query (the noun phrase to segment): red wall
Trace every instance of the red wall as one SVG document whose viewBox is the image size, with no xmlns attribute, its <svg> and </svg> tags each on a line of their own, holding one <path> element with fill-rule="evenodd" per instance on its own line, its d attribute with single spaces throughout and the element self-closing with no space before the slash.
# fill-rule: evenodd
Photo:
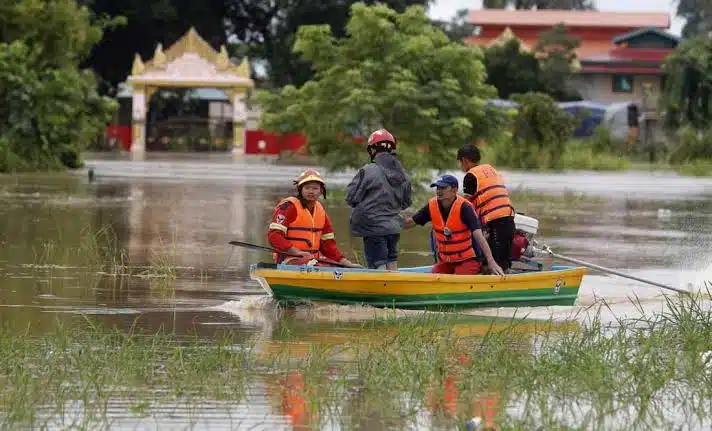
<svg viewBox="0 0 712 431">
<path fill-rule="evenodd" d="M 284 151 L 300 152 L 304 150 L 307 142 L 307 138 L 301 134 L 290 133 L 279 136 L 273 133 L 269 133 L 262 130 L 247 130 L 245 134 L 245 154 L 270 154 L 277 155 Z M 124 150 L 130 151 L 132 139 L 131 127 L 112 124 L 106 127 L 106 134 L 109 139 L 117 139 Z M 260 150 L 259 146 L 260 139 L 265 142 L 265 148 Z"/>
<path fill-rule="evenodd" d="M 262 130 L 247 130 L 245 140 L 245 154 L 278 154 L 283 151 L 289 151 L 298 152 L 305 147 L 307 139 L 302 135 L 291 133 L 279 136 L 273 133 L 269 133 Z M 265 142 L 265 148 L 260 150 L 259 146 L 260 139 Z"/>
<path fill-rule="evenodd" d="M 106 132 L 108 139 L 117 139 L 124 150 L 129 151 L 131 147 L 132 138 L 131 127 L 113 124 L 106 127 Z"/>
</svg>

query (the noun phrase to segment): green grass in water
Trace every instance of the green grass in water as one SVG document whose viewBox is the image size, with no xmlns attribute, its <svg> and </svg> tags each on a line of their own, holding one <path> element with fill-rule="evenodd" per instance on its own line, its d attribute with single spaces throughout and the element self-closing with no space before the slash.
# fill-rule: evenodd
<svg viewBox="0 0 712 431">
<path fill-rule="evenodd" d="M 471 336 L 457 332 L 463 328 L 462 317 L 428 314 L 413 318 L 387 319 L 365 323 L 355 328 L 328 327 L 329 331 L 348 335 L 338 343 L 314 336 L 314 328 L 303 333 L 284 327 L 280 339 L 270 341 L 278 350 L 266 350 L 265 345 L 234 345 L 230 334 L 213 341 L 177 337 L 164 333 L 114 332 L 93 325 L 90 319 L 75 325 L 57 325 L 53 332 L 37 336 L 12 328 L 0 329 L 0 405 L 3 427 L 44 426 L 47 415 L 66 416 L 71 401 L 79 400 L 84 405 L 81 427 L 106 426 L 110 420 L 107 407 L 112 399 L 128 399 L 130 414 L 150 417 L 153 408 L 167 402 L 178 402 L 187 410 L 203 401 L 229 400 L 232 406 L 244 399 L 251 384 L 261 379 L 282 379 L 287 373 L 298 371 L 304 383 L 304 397 L 313 425 L 331 420 L 348 427 L 362 427 L 366 418 L 396 428 L 414 425 L 418 411 L 429 410 L 442 426 L 459 426 L 477 413 L 475 405 L 484 394 L 497 394 L 497 415 L 493 418 L 499 429 L 672 429 L 690 421 L 702 424 L 712 413 L 712 374 L 708 369 L 708 352 L 712 351 L 712 315 L 701 303 L 708 295 L 690 299 L 670 299 L 663 313 L 605 325 L 593 309 L 589 323 L 569 332 L 544 324 L 526 331 L 527 320 L 513 320 L 502 327 Z M 448 387 L 458 389 L 450 405 L 445 400 Z M 296 354 L 299 343 L 307 346 L 300 356 Z"/>
</svg>

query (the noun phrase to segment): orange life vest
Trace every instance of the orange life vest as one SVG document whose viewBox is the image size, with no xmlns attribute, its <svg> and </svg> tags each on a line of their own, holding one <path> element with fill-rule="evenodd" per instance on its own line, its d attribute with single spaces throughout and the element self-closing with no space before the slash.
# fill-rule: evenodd
<svg viewBox="0 0 712 431">
<path fill-rule="evenodd" d="M 314 211 L 313 215 L 307 208 L 303 207 L 299 199 L 295 197 L 287 197 L 279 203 L 280 207 L 284 202 L 289 202 L 293 204 L 297 212 L 297 217 L 287 228 L 285 238 L 289 240 L 294 247 L 302 251 L 307 251 L 313 254 L 314 257 L 318 257 L 322 238 L 322 232 L 326 222 L 326 212 L 320 202 L 315 202 Z"/>
<path fill-rule="evenodd" d="M 504 217 L 514 216 L 515 212 L 500 173 L 488 164 L 476 166 L 468 171 L 476 177 L 477 181 L 477 190 L 472 200 L 475 210 L 483 225 L 493 220 Z"/>
<path fill-rule="evenodd" d="M 298 371 L 292 371 L 287 376 L 284 383 L 280 386 L 281 398 L 281 413 L 289 417 L 292 427 L 297 428 L 310 428 L 309 414 L 307 407 L 306 398 L 308 396 L 303 375 Z"/>
<path fill-rule="evenodd" d="M 428 204 L 435 240 L 440 261 L 447 262 L 458 262 L 477 257 L 473 248 L 472 231 L 461 221 L 461 209 L 463 205 L 470 205 L 469 201 L 458 195 L 456 199 L 453 203 L 446 222 L 443 218 L 436 198 L 432 198 Z"/>
</svg>

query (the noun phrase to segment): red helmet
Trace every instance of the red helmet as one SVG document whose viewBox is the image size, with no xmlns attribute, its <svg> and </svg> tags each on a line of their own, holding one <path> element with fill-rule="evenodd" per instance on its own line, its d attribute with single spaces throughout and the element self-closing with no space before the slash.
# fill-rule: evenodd
<svg viewBox="0 0 712 431">
<path fill-rule="evenodd" d="M 396 141 L 394 136 L 389 132 L 385 129 L 380 129 L 373 132 L 369 137 L 367 145 L 367 148 L 378 146 L 386 150 L 396 150 Z"/>
</svg>

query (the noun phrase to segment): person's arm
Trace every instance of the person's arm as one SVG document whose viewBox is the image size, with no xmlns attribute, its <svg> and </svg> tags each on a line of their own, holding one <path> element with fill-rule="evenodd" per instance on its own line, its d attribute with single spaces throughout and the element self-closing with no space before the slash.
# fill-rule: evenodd
<svg viewBox="0 0 712 431">
<path fill-rule="evenodd" d="M 473 232 L 474 237 L 484 254 L 491 272 L 496 275 L 504 275 L 504 272 L 494 259 L 491 250 L 487 241 L 483 234 L 481 229 L 478 229 Z"/>
<path fill-rule="evenodd" d="M 463 181 L 463 191 L 464 197 L 470 201 L 473 199 L 476 194 L 478 184 L 476 176 L 469 172 L 465 174 Z"/>
<path fill-rule="evenodd" d="M 484 254 L 491 272 L 497 275 L 505 275 L 502 269 L 495 261 L 488 243 L 482 232 L 481 226 L 478 217 L 477 217 L 471 204 L 464 203 L 461 209 L 461 217 L 462 221 L 473 233 L 475 240 L 480 247 Z"/>
<path fill-rule="evenodd" d="M 427 204 L 419 210 L 416 214 L 411 217 L 404 217 L 404 229 L 408 229 L 412 228 L 416 225 L 424 226 L 426 224 L 431 221 L 430 213 L 428 204 Z"/>
<path fill-rule="evenodd" d="M 295 255 L 307 257 L 311 257 L 310 252 L 302 251 L 293 246 L 291 242 L 286 237 L 288 228 L 296 219 L 297 215 L 297 211 L 293 204 L 289 202 L 285 202 L 274 210 L 273 216 L 269 226 L 267 237 L 269 244 L 276 250 Z"/>
<path fill-rule="evenodd" d="M 333 226 L 330 219 L 327 214 L 322 234 L 320 245 L 320 252 L 324 257 L 347 267 L 361 267 L 361 265 L 355 264 L 345 258 L 343 254 L 339 249 L 335 239 L 335 235 L 333 230 Z"/>
<path fill-rule="evenodd" d="M 410 181 L 411 180 L 406 180 L 406 183 L 403 198 L 403 202 L 401 202 L 401 210 L 405 210 L 411 206 L 413 202 L 412 197 L 412 185 Z"/>
<path fill-rule="evenodd" d="M 346 190 L 345 201 L 351 208 L 355 207 L 363 200 L 365 193 L 364 181 L 365 173 L 364 168 L 361 168 L 347 186 Z"/>
</svg>

